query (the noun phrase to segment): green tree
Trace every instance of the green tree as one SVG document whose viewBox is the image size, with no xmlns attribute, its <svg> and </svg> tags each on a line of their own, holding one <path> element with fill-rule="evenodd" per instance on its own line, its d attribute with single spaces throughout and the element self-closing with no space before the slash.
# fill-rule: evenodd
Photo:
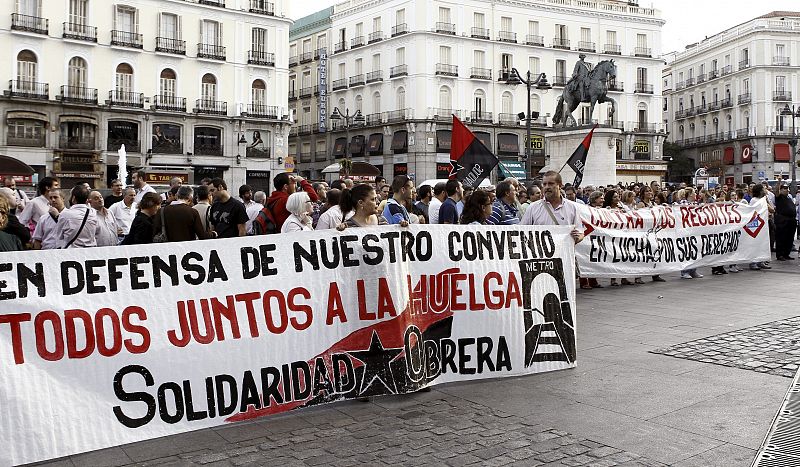
<svg viewBox="0 0 800 467">
<path fill-rule="evenodd" d="M 695 170 L 695 163 L 694 159 L 688 157 L 684 152 L 682 147 L 674 143 L 664 141 L 663 150 L 664 159 L 668 161 L 668 173 L 667 180 L 673 182 L 690 182 Z"/>
</svg>

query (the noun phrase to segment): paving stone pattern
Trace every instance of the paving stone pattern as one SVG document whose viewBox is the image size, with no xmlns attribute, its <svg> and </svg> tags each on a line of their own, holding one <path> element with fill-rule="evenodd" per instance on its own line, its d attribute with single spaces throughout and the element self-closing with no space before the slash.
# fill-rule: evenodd
<svg viewBox="0 0 800 467">
<path fill-rule="evenodd" d="M 800 316 L 763 324 L 651 351 L 653 353 L 742 369 L 791 378 L 796 373 L 800 359 Z"/>
</svg>

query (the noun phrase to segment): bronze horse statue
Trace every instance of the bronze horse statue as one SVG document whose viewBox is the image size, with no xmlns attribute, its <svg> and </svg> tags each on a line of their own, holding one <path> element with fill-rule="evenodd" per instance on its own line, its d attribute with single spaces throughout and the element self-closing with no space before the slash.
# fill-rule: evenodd
<svg viewBox="0 0 800 467">
<path fill-rule="evenodd" d="M 616 111 L 616 101 L 607 95 L 608 88 L 607 81 L 616 79 L 616 65 L 613 60 L 605 60 L 598 63 L 588 74 L 585 90 L 586 99 L 582 102 L 590 104 L 590 120 L 597 103 L 611 103 L 610 117 L 611 121 Z M 579 87 L 579 79 L 571 79 L 567 84 L 558 100 L 557 106 L 552 120 L 554 126 L 562 122 L 564 127 L 577 125 L 572 113 L 581 103 L 581 93 Z M 564 107 L 566 106 L 568 110 L 565 115 Z"/>
</svg>

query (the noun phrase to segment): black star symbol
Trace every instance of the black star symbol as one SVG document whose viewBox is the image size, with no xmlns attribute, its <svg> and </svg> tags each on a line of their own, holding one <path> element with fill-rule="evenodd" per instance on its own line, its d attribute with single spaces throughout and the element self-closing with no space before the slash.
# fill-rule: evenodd
<svg viewBox="0 0 800 467">
<path fill-rule="evenodd" d="M 458 172 L 464 169 L 464 167 L 459 164 L 458 161 L 454 160 L 450 160 L 451 170 L 449 174 L 448 178 L 454 178 Z"/>
<path fill-rule="evenodd" d="M 359 395 L 363 394 L 372 384 L 376 378 L 393 394 L 397 394 L 397 390 L 390 364 L 403 350 L 402 348 L 392 349 L 385 349 L 382 344 L 378 335 L 377 331 L 373 331 L 369 349 L 360 351 L 351 351 L 347 353 L 364 364 L 364 370 L 361 383 L 359 390 Z"/>
</svg>

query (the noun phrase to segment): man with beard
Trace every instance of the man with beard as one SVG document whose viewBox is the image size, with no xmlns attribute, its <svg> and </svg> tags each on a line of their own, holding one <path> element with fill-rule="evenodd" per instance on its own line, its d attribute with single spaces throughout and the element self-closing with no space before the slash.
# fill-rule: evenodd
<svg viewBox="0 0 800 467">
<path fill-rule="evenodd" d="M 774 216 L 776 228 L 776 257 L 778 261 L 793 260 L 796 258 L 789 256 L 792 250 L 795 232 L 797 227 L 796 213 L 794 202 L 789 196 L 789 186 L 784 184 L 780 186 L 778 194 L 775 199 L 775 214 Z"/>
<path fill-rule="evenodd" d="M 560 174 L 554 171 L 549 171 L 544 174 L 543 183 L 544 198 L 531 204 L 526 210 L 521 223 L 523 225 L 568 225 L 572 227 L 571 236 L 577 245 L 584 237 L 583 232 L 576 227 L 581 225 L 577 210 L 576 203 L 563 198 L 561 188 L 563 184 Z"/>
</svg>

